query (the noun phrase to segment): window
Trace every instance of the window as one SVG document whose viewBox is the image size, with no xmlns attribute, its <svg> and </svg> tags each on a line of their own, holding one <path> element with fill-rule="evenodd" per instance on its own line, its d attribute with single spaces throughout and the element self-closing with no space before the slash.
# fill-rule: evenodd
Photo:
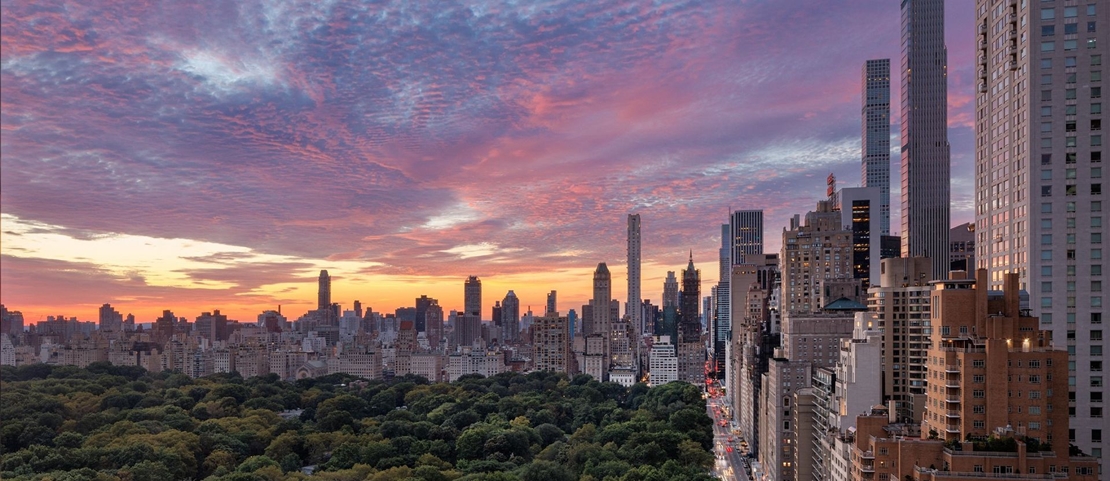
<svg viewBox="0 0 1110 481">
<path fill-rule="evenodd" d="M 981 429 L 985 427 L 985 421 L 981 420 L 974 420 L 973 423 L 973 427 L 977 429 Z"/>
<path fill-rule="evenodd" d="M 1090 122 L 1090 130 L 1094 131 L 1098 131 L 1101 130 L 1101 119 L 1092 119 Z"/>
<path fill-rule="evenodd" d="M 1102 272 L 1101 265 L 1092 265 L 1091 268 L 1091 275 L 1094 276 L 1101 276 Z"/>
<path fill-rule="evenodd" d="M 1097 48 L 1097 40 L 1094 38 L 1089 38 L 1091 39 L 1087 39 L 1086 44 L 1088 49 L 1092 49 Z"/>
<path fill-rule="evenodd" d="M 1097 356 L 1101 357 L 1102 355 L 1102 346 L 1100 345 L 1093 345 L 1091 346 L 1090 347 L 1090 355 L 1093 356 Z"/>
<path fill-rule="evenodd" d="M 1092 16 L 1096 15 L 1096 4 L 1091 3 L 1093 4 L 1088 4 L 1086 8 L 1086 12 L 1087 16 Z"/>
<path fill-rule="evenodd" d="M 1077 49 L 1077 40 L 1065 40 L 1064 43 L 1064 50 L 1067 51 L 1073 51 Z"/>
<path fill-rule="evenodd" d="M 1102 225 L 1101 221 L 1101 217 L 1091 217 L 1091 226 L 1094 227 L 1101 227 Z"/>
<path fill-rule="evenodd" d="M 1065 60 L 1065 67 L 1076 67 L 1077 65 L 1076 57 L 1066 57 Z"/>
<path fill-rule="evenodd" d="M 1055 19 L 1055 8 L 1041 8 L 1041 20 L 1050 20 Z"/>
<path fill-rule="evenodd" d="M 1044 293 L 1051 293 L 1052 291 L 1052 283 L 1050 282 L 1042 282 L 1041 285 L 1041 292 Z"/>
<path fill-rule="evenodd" d="M 1065 146 L 1068 147 L 1076 147 L 1077 145 L 1077 138 L 1074 136 L 1069 136 L 1065 138 Z"/>
<path fill-rule="evenodd" d="M 1073 196 L 1077 195 L 1077 188 L 1075 184 L 1070 184 L 1065 186 L 1065 196 Z M 1074 208 L 1072 208 L 1067 211 L 1070 212 L 1074 212 Z M 1068 207 L 1071 207 L 1070 202 Z"/>
<path fill-rule="evenodd" d="M 1090 371 L 1093 372 L 1101 372 L 1102 370 L 1102 361 L 1090 361 Z"/>
<path fill-rule="evenodd" d="M 1052 99 L 1051 90 L 1042 90 L 1041 93 L 1041 100 L 1044 101 L 1051 101 Z"/>
<path fill-rule="evenodd" d="M 1065 35 L 1070 35 L 1077 34 L 1078 32 L 1078 24 L 1066 24 L 1065 27 Z"/>
<path fill-rule="evenodd" d="M 1091 194 L 1094 195 L 1101 195 L 1101 184 L 1091 184 Z"/>
<path fill-rule="evenodd" d="M 1065 114 L 1069 116 L 1073 116 L 1077 114 L 1077 109 L 1076 105 L 1067 105 L 1065 108 Z"/>
<path fill-rule="evenodd" d="M 1092 66 L 1101 65 L 1101 55 L 1092 55 L 1091 58 L 1091 63 L 1090 63 Z"/>
<path fill-rule="evenodd" d="M 1096 22 L 1094 21 L 1091 21 L 1087 22 L 1087 32 L 1090 33 L 1095 33 L 1096 31 Z"/>
<path fill-rule="evenodd" d="M 1091 97 L 1092 99 L 1101 98 L 1101 87 L 1091 87 L 1090 92 L 1091 90 Z"/>
<path fill-rule="evenodd" d="M 1101 244 L 1102 241 L 1101 232 L 1094 232 L 1092 233 L 1091 234 L 1091 243 L 1094 244 Z"/>
<path fill-rule="evenodd" d="M 1050 58 L 1046 59 L 1042 59 L 1041 62 L 1041 68 L 1044 69 L 1051 69 L 1052 67 L 1052 60 L 1053 59 Z"/>
<path fill-rule="evenodd" d="M 1047 261 L 1053 260 L 1052 259 L 1052 251 L 1047 249 L 1041 251 L 1041 259 Z"/>
<path fill-rule="evenodd" d="M 1041 125 L 1041 131 L 1044 132 L 1051 132 L 1052 130 L 1052 123 L 1050 122 L 1042 122 Z M 1073 130 L 1071 131 L 1074 131 L 1074 122 L 1072 124 L 1073 126 Z"/>
<path fill-rule="evenodd" d="M 976 414 L 984 414 L 985 412 L 985 405 L 974 405 L 973 408 L 973 413 Z"/>
<path fill-rule="evenodd" d="M 1091 170 L 1091 178 L 1101 178 L 1101 167 L 1092 167 Z"/>
<path fill-rule="evenodd" d="M 1090 107 L 1090 110 L 1091 114 L 1101 114 L 1101 103 L 1092 103 Z"/>
<path fill-rule="evenodd" d="M 1055 42 L 1053 41 L 1042 41 L 1041 44 L 1041 51 L 1044 52 L 1049 52 L 1054 51 L 1055 47 Z"/>
<path fill-rule="evenodd" d="M 1051 192 L 1051 185 L 1041 186 L 1041 193 L 1042 197 L 1051 197 L 1052 193 Z"/>
<path fill-rule="evenodd" d="M 1051 163 L 1051 154 L 1042 154 L 1041 159 L 1042 165 L 1050 165 Z"/>
<path fill-rule="evenodd" d="M 1075 132 L 1076 130 L 1076 125 L 1077 125 L 1076 121 L 1067 121 L 1065 124 L 1065 131 L 1068 132 Z"/>
<path fill-rule="evenodd" d="M 1101 151 L 1092 151 L 1090 154 L 1090 160 L 1092 163 L 1096 163 L 1101 161 Z"/>
<path fill-rule="evenodd" d="M 1094 212 L 1101 212 L 1102 201 L 1092 201 L 1091 204 L 1091 211 Z"/>
<path fill-rule="evenodd" d="M 1069 6 L 1064 8 L 1064 18 L 1073 18 L 1078 16 L 1078 6 Z"/>
<path fill-rule="evenodd" d="M 1102 145 L 1101 139 L 1101 135 L 1092 135 L 1091 138 L 1091 146 L 1093 147 L 1097 147 Z"/>
<path fill-rule="evenodd" d="M 1052 204 L 1050 203 L 1042 203 L 1041 206 L 1041 212 L 1044 213 L 1052 213 Z"/>
<path fill-rule="evenodd" d="M 1076 153 L 1072 152 L 1074 153 L 1066 153 L 1065 156 L 1065 160 L 1067 164 L 1072 164 L 1076 163 Z"/>
<path fill-rule="evenodd" d="M 1050 74 L 1045 74 L 1041 76 L 1041 84 L 1044 85 L 1051 85 L 1052 83 L 1052 75 Z"/>
<path fill-rule="evenodd" d="M 1042 36 L 1052 36 L 1054 35 L 1055 27 L 1054 25 L 1045 25 L 1047 26 L 1042 26 Z"/>
<path fill-rule="evenodd" d="M 1077 89 L 1067 89 L 1066 88 L 1065 93 L 1066 94 L 1065 99 L 1069 100 L 1076 99 L 1077 97 Z"/>
<path fill-rule="evenodd" d="M 980 389 L 976 389 L 978 390 L 973 390 L 973 398 L 980 399 L 986 398 L 985 397 L 985 391 Z"/>
<path fill-rule="evenodd" d="M 1090 78 L 1091 82 L 1100 82 L 1101 80 L 1101 71 L 1095 70 L 1097 71 L 1091 71 L 1090 74 Z"/>
</svg>

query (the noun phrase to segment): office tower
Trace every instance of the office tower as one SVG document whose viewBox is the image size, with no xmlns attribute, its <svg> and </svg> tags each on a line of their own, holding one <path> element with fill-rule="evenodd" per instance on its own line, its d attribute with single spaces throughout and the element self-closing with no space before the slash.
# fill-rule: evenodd
<svg viewBox="0 0 1110 481">
<path fill-rule="evenodd" d="M 697 385 L 704 383 L 705 377 L 704 369 L 706 360 L 706 352 L 701 340 L 702 328 L 700 313 L 700 271 L 695 268 L 691 252 L 688 266 L 682 273 L 682 290 L 680 297 L 678 335 L 679 379 Z"/>
<path fill-rule="evenodd" d="M 123 319 L 121 314 L 117 311 L 109 304 L 106 303 L 99 308 L 99 330 L 103 332 L 109 332 L 118 333 L 122 331 L 122 323 Z"/>
<path fill-rule="evenodd" d="M 763 210 L 737 210 L 732 213 L 730 223 L 732 242 L 732 249 L 731 260 L 732 264 L 741 264 L 746 262 L 744 256 L 749 255 L 761 255 L 763 251 Z"/>
<path fill-rule="evenodd" d="M 674 271 L 668 271 L 667 276 L 664 282 L 663 295 L 663 307 L 671 306 L 672 307 L 678 308 L 679 302 L 679 287 Z"/>
<path fill-rule="evenodd" d="M 358 299 L 353 302 L 353 308 L 357 317 L 359 318 L 363 318 L 364 314 L 363 308 L 361 303 Z"/>
<path fill-rule="evenodd" d="M 903 0 L 902 5 L 902 31 L 901 178 L 901 219 L 902 255 L 908 257 L 930 257 L 933 264 L 932 278 L 945 279 L 949 270 L 947 258 L 950 211 L 950 156 L 947 135 L 947 53 L 944 41 L 944 0 Z"/>
<path fill-rule="evenodd" d="M 438 301 L 423 294 L 421 297 L 415 299 L 415 320 L 414 325 L 417 332 L 427 332 L 426 323 L 426 314 L 427 310 L 432 304 L 436 304 Z"/>
<path fill-rule="evenodd" d="M 862 119 L 862 157 L 861 178 L 863 187 L 874 187 L 878 189 L 880 198 L 878 210 L 881 233 L 875 236 L 890 235 L 890 59 L 866 60 L 863 70 Z"/>
<path fill-rule="evenodd" d="M 532 336 L 534 367 L 535 371 L 547 371 L 567 373 L 570 361 L 570 343 L 568 335 L 568 318 L 559 316 L 557 311 L 549 311 L 544 316 L 535 318 L 532 328 Z"/>
<path fill-rule="evenodd" d="M 627 244 L 627 264 L 628 282 L 626 310 L 626 314 L 637 331 L 643 333 L 645 329 L 642 314 L 639 308 L 641 300 L 641 219 L 639 214 L 629 214 L 627 221 L 628 225 Z"/>
<path fill-rule="evenodd" d="M 321 270 L 319 275 L 318 284 L 318 309 L 322 315 L 330 311 L 332 302 L 331 299 L 331 280 L 327 270 Z"/>
<path fill-rule="evenodd" d="M 444 336 L 444 314 L 442 308 L 434 298 L 431 303 L 427 308 L 424 315 L 427 340 L 431 349 L 437 350 L 440 346 Z"/>
<path fill-rule="evenodd" d="M 881 259 L 881 236 L 876 234 L 882 226 L 877 215 L 881 201 L 881 193 L 877 187 L 863 187 L 861 188 L 843 188 L 835 192 L 832 198 L 834 209 L 841 212 L 841 228 L 851 232 L 852 244 L 852 277 L 862 280 L 865 287 L 878 282 L 880 271 L 879 259 Z"/>
<path fill-rule="evenodd" d="M 498 341 L 504 345 L 503 331 L 504 333 L 503 314 L 502 316 L 503 309 L 500 301 L 496 300 L 494 305 L 491 310 L 491 319 L 493 326 L 496 330 Z"/>
<path fill-rule="evenodd" d="M 713 356 L 716 377 L 722 379 L 727 368 L 727 363 L 725 354 L 728 350 L 728 343 L 732 322 L 730 305 L 731 301 L 730 282 L 733 263 L 731 259 L 731 242 L 733 241 L 730 224 L 721 224 L 721 246 L 719 250 L 719 280 L 716 286 L 712 288 L 712 296 L 715 302 L 712 310 L 711 329 Z"/>
<path fill-rule="evenodd" d="M 654 336 L 651 348 L 649 360 L 649 385 L 653 387 L 659 386 L 679 380 L 678 360 L 675 347 L 671 340 L 671 336 Z"/>
<path fill-rule="evenodd" d="M 571 339 L 575 337 L 581 328 L 578 321 L 579 317 L 575 309 L 570 309 L 567 316 L 568 322 L 568 334 Z"/>
<path fill-rule="evenodd" d="M 610 273 L 605 263 L 599 263 L 593 275 L 593 297 L 591 301 L 593 320 L 590 327 L 594 330 L 587 334 L 600 334 L 608 337 L 612 330 L 611 307 L 611 278 Z"/>
<path fill-rule="evenodd" d="M 512 344 L 519 341 L 520 323 L 520 305 L 519 300 L 513 291 L 509 290 L 501 302 L 501 332 L 502 344 Z"/>
<path fill-rule="evenodd" d="M 545 315 L 557 312 L 557 293 L 555 290 L 551 290 L 547 296 L 547 301 L 546 306 Z"/>
<path fill-rule="evenodd" d="M 594 333 L 593 321 L 594 322 L 592 299 L 590 304 L 582 305 L 581 325 L 578 329 L 582 337 L 586 337 Z"/>
<path fill-rule="evenodd" d="M 951 270 L 961 270 L 970 272 L 975 270 L 975 224 L 971 223 L 965 223 L 954 227 L 950 230 L 949 241 L 950 246 L 949 253 L 949 259 Z"/>
<path fill-rule="evenodd" d="M 469 276 L 465 282 L 464 287 L 464 314 L 471 315 L 480 318 L 481 314 L 482 295 L 481 282 L 477 276 Z"/>
<path fill-rule="evenodd" d="M 1041 318 L 1041 328 L 1052 330 L 1054 342 L 1074 353 L 1069 357 L 1072 424 L 1076 434 L 1073 443 L 1085 452 L 1103 454 L 1110 448 L 1110 438 L 1096 434 L 1097 426 L 1105 423 L 1102 413 L 1105 390 L 1100 373 L 1106 344 L 1102 339 L 1103 240 L 1106 235 L 1103 211 L 1102 164 L 1103 139 L 1102 78 L 1104 62 L 1110 61 L 1110 43 L 1106 39 L 1106 29 L 1110 27 L 1110 6 L 1102 2 L 1033 2 L 1017 5 L 976 1 L 979 88 L 976 95 L 975 220 L 975 255 L 977 266 L 989 269 L 990 289 L 1001 289 L 1005 273 L 1019 274 L 1019 288 L 1028 291 L 1033 315 Z"/>
</svg>

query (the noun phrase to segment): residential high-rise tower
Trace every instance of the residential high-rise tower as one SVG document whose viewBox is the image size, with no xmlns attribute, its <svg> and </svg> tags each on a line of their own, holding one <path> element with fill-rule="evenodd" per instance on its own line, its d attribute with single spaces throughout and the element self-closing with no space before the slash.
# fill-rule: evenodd
<svg viewBox="0 0 1110 481">
<path fill-rule="evenodd" d="M 1105 454 L 1110 447 L 1110 436 L 1103 436 L 1105 401 L 1103 315 L 1103 240 L 1106 234 L 1103 211 L 1102 164 L 1103 139 L 1102 76 L 1104 63 L 1110 60 L 1110 45 L 1105 30 L 1110 27 L 1110 5 L 1098 1 L 1003 3 L 976 0 L 976 31 L 978 87 L 976 92 L 975 191 L 975 263 L 988 271 L 989 289 L 1000 290 L 1007 273 L 1018 273 L 1020 289 L 1028 291 L 1032 314 L 1040 319 L 1040 328 L 1052 331 L 1053 342 L 1069 351 L 1069 405 L 1075 445 L 1087 453 Z"/>
<path fill-rule="evenodd" d="M 863 68 L 862 123 L 862 166 L 861 178 L 863 187 L 878 187 L 880 195 L 880 204 L 879 208 L 881 235 L 890 235 L 890 59 L 867 60 Z"/>
<path fill-rule="evenodd" d="M 932 279 L 945 279 L 949 270 L 947 257 L 950 216 L 950 154 L 947 136 L 947 52 L 944 40 L 944 0 L 903 0 L 902 5 L 901 173 L 901 225 L 902 255 L 908 257 L 930 257 L 933 264 Z"/>
<path fill-rule="evenodd" d="M 731 213 L 730 223 L 732 242 L 732 248 L 731 261 L 733 265 L 745 263 L 744 256 L 749 255 L 763 255 L 763 210 L 738 210 Z"/>
<path fill-rule="evenodd" d="M 480 320 L 481 316 L 482 292 L 480 279 L 476 276 L 469 276 L 465 282 L 464 293 L 464 308 L 466 314 L 478 317 Z"/>
<path fill-rule="evenodd" d="M 643 321 L 640 307 L 641 299 L 641 219 L 639 214 L 629 214 L 627 221 L 628 225 L 627 246 L 627 264 L 628 282 L 626 312 L 633 326 L 641 333 L 649 331 Z"/>
</svg>

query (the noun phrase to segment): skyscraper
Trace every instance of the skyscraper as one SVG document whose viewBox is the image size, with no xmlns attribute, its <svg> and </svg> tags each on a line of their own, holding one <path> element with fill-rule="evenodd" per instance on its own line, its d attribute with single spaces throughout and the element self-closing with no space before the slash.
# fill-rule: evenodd
<svg viewBox="0 0 1110 481">
<path fill-rule="evenodd" d="M 733 265 L 745 263 L 744 255 L 761 255 L 763 251 L 763 210 L 738 210 L 731 213 L 730 224 L 732 243 L 731 261 Z"/>
<path fill-rule="evenodd" d="M 1103 149 L 1101 83 L 1104 62 L 1110 59 L 1105 29 L 1110 26 L 1110 6 L 1102 2 L 1034 2 L 1018 5 L 976 1 L 978 90 L 976 94 L 975 211 L 975 257 L 977 266 L 989 269 L 988 282 L 992 291 L 1002 289 L 1006 273 L 1018 273 L 1019 288 L 1028 291 L 1032 313 L 1039 318 L 1041 328 L 1052 331 L 1057 348 L 1068 348 L 1073 443 L 1087 453 L 1106 454 L 1110 448 L 1110 436 L 1102 436 L 1105 387 L 1102 371 L 1104 360 L 1102 283 L 1104 224 L 1101 153 Z"/>
<path fill-rule="evenodd" d="M 862 121 L 862 157 L 861 178 L 863 187 L 878 187 L 880 194 L 880 204 L 879 208 L 881 235 L 890 235 L 890 59 L 867 60 L 863 68 Z"/>
<path fill-rule="evenodd" d="M 482 297 L 481 282 L 478 277 L 473 275 L 468 277 L 465 282 L 464 301 L 464 309 L 466 314 L 481 318 L 481 311 Z"/>
<path fill-rule="evenodd" d="M 679 379 L 699 386 L 704 380 L 704 367 L 706 352 L 701 341 L 702 329 L 700 315 L 700 271 L 694 267 L 691 253 L 688 265 L 682 273 L 682 291 L 680 295 L 680 304 L 678 333 Z"/>
<path fill-rule="evenodd" d="M 519 300 L 513 291 L 509 290 L 504 298 L 501 302 L 501 322 L 502 330 L 501 335 L 503 344 L 510 344 L 516 342 L 519 338 L 520 326 L 519 328 L 520 314 L 520 307 Z"/>
<path fill-rule="evenodd" d="M 550 311 L 543 316 L 536 318 L 532 327 L 534 369 L 538 371 L 547 371 L 564 373 L 568 372 L 571 357 L 569 337 L 568 318 L 559 316 L 557 311 Z"/>
<path fill-rule="evenodd" d="M 553 313 L 557 313 L 557 293 L 555 290 L 551 290 L 547 296 L 547 301 L 546 305 L 545 316 Z"/>
<path fill-rule="evenodd" d="M 627 221 L 628 225 L 627 246 L 627 266 L 628 278 L 627 301 L 625 305 L 626 313 L 630 318 L 632 325 L 641 333 L 646 332 L 645 324 L 642 319 L 642 314 L 639 308 L 641 300 L 640 284 L 641 280 L 641 219 L 639 214 L 629 214 Z"/>
<path fill-rule="evenodd" d="M 612 330 L 611 307 L 611 275 L 605 263 L 599 263 L 594 273 L 593 280 L 593 297 L 591 301 L 593 318 L 592 327 L 593 331 L 587 334 L 599 334 L 608 337 Z"/>
<path fill-rule="evenodd" d="M 416 313 L 414 325 L 416 332 L 427 332 L 426 321 L 426 315 L 428 308 L 432 305 L 437 303 L 438 301 L 423 294 L 421 297 L 415 299 L 415 303 Z"/>
<path fill-rule="evenodd" d="M 679 288 L 677 279 L 674 271 L 668 271 L 664 284 L 663 293 L 663 307 L 671 307 L 678 308 L 679 296 Z"/>
<path fill-rule="evenodd" d="M 106 303 L 99 308 L 99 330 L 103 332 L 113 332 L 118 333 L 122 331 L 122 315 L 109 304 Z"/>
<path fill-rule="evenodd" d="M 323 313 L 330 310 L 331 302 L 331 280 L 327 270 L 321 270 L 319 275 L 318 284 L 318 310 Z"/>
<path fill-rule="evenodd" d="M 950 267 L 947 259 L 950 216 L 950 154 L 947 136 L 947 51 L 944 42 L 944 0 L 903 0 L 902 9 L 901 176 L 901 219 L 902 255 L 908 257 L 929 257 L 933 263 L 932 276 L 936 280 L 946 278 Z"/>
</svg>

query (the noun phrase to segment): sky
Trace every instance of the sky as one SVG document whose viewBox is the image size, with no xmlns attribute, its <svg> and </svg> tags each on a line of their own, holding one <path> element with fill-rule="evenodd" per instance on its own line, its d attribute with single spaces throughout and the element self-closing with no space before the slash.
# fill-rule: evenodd
<svg viewBox="0 0 1110 481">
<path fill-rule="evenodd" d="M 0 0 L 0 302 L 34 322 L 52 314 L 96 321 L 98 307 L 106 302 L 146 323 L 168 309 L 189 319 L 216 308 L 243 322 L 279 305 L 291 319 L 316 306 L 316 277 L 322 268 L 331 273 L 333 298 L 348 310 L 355 299 L 376 311 L 392 312 L 426 293 L 447 309 L 461 309 L 465 276 L 482 278 L 484 312 L 512 288 L 525 308 L 542 311 L 547 290 L 558 290 L 560 312 L 586 304 L 596 263 L 606 262 L 613 275 L 613 298 L 626 299 L 626 215 L 639 212 L 643 226 L 642 298 L 659 300 L 666 271 L 683 269 L 691 253 L 702 274 L 704 296 L 716 281 L 720 228 L 730 209 L 764 209 L 766 250 L 777 253 L 788 217 L 807 212 L 824 196 L 826 175 L 834 172 L 841 187 L 860 183 L 861 68 L 867 59 L 892 58 L 892 145 L 898 150 L 900 3 L 880 0 L 804 2 L 715 0 L 701 1 L 354 2 L 285 0 L 228 2 L 85 0 L 70 2 Z M 974 2 L 946 2 L 953 225 L 972 220 Z M 893 155 L 892 229 L 898 226 L 898 157 Z"/>
</svg>

